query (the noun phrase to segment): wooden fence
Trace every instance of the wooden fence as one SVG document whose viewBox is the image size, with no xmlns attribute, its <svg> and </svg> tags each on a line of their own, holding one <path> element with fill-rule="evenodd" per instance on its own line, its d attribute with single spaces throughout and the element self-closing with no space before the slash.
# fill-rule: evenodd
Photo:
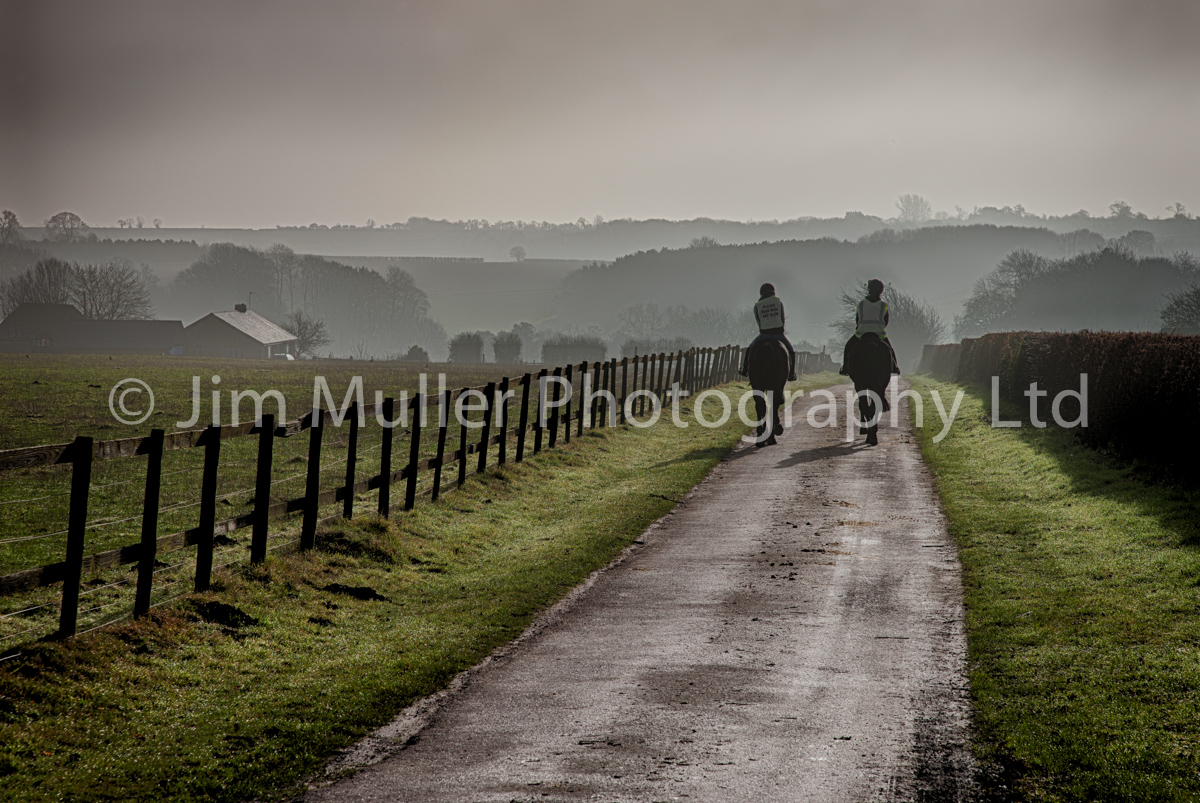
<svg viewBox="0 0 1200 803">
<path fill-rule="evenodd" d="M 645 415 L 649 392 L 661 401 L 675 383 L 691 394 L 735 379 L 742 347 L 726 346 L 562 366 L 470 388 L 402 399 L 384 398 L 380 410 L 375 405 L 353 406 L 342 423 L 348 423 L 345 482 L 337 487 L 321 488 L 321 448 L 326 425 L 337 421 L 331 411 L 314 412 L 296 420 L 279 423 L 265 412 L 257 422 L 167 434 L 159 428 L 146 437 L 104 441 L 82 436 L 69 443 L 0 451 L 0 471 L 63 464 L 72 466 L 64 560 L 0 577 L 0 597 L 62 582 L 57 637 L 72 637 L 77 631 L 82 574 L 123 565 L 138 564 L 133 616 L 143 616 L 150 608 L 157 556 L 192 546 L 197 547 L 193 588 L 199 592 L 210 588 L 215 538 L 239 529 L 252 528 L 249 558 L 252 564 L 266 560 L 269 521 L 293 513 L 303 514 L 298 549 L 312 550 L 319 522 L 353 517 L 356 495 L 378 490 L 376 509 L 385 518 L 398 506 L 411 511 L 420 495 L 435 501 L 449 489 L 463 485 L 469 471 L 483 472 L 492 458 L 498 466 L 554 446 L 601 424 L 625 423 L 628 396 L 642 392 L 628 408 L 635 415 Z M 146 456 L 147 462 L 140 542 L 86 555 L 85 537 L 93 461 Z M 197 527 L 161 536 L 158 531 L 163 452 L 191 448 L 204 448 Z M 243 515 L 217 521 L 217 483 L 224 440 L 258 435 L 253 510 Z M 382 426 L 378 474 L 356 482 L 360 420 L 378 414 L 394 422 L 398 412 L 409 414 L 408 455 L 402 467 L 394 468 L 395 431 Z M 271 502 L 273 444 L 275 439 L 292 437 L 309 432 L 305 493 L 295 498 Z M 531 411 L 531 389 L 550 390 L 550 402 L 562 402 L 562 385 L 542 380 L 553 376 L 572 386 L 587 375 L 593 394 L 589 408 L 573 398 L 544 417 L 537 415 L 547 401 L 540 392 Z M 475 391 L 483 394 L 482 426 L 475 433 L 447 413 L 461 396 Z M 419 460 L 423 438 L 436 438 L 436 456 Z M 419 474 L 432 471 L 432 487 L 418 495 Z M 457 448 L 446 450 L 452 424 L 459 427 Z M 320 519 L 321 507 L 341 503 L 338 514 Z M 403 498 L 392 502 L 391 485 L 403 485 Z M 518 407 L 516 426 L 509 421 L 509 407 Z M 456 465 L 457 474 L 447 482 L 447 469 Z M 601 391 L 614 398 L 613 409 Z M 507 448 L 515 437 L 512 456 Z"/>
</svg>

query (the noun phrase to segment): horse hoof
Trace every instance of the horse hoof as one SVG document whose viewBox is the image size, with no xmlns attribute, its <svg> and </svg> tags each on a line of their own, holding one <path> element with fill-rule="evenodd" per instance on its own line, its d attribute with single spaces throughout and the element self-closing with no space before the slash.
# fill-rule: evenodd
<svg viewBox="0 0 1200 803">
<path fill-rule="evenodd" d="M 755 448 L 762 448 L 768 444 L 765 442 L 757 442 L 754 444 Z"/>
<path fill-rule="evenodd" d="M 772 436 L 766 440 L 765 445 L 775 445 L 778 443 L 776 437 Z"/>
<path fill-rule="evenodd" d="M 867 435 L 866 444 L 871 446 L 878 445 L 878 439 L 876 433 L 871 433 Z"/>
</svg>

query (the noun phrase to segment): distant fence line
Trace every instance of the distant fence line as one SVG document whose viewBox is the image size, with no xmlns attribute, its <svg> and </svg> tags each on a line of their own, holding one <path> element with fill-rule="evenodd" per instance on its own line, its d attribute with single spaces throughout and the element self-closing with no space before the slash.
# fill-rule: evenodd
<svg viewBox="0 0 1200 803">
<path fill-rule="evenodd" d="M 355 495 L 378 490 L 377 511 L 386 518 L 392 511 L 391 485 L 404 482 L 403 510 L 412 510 L 419 495 L 434 501 L 447 490 L 464 485 L 472 457 L 476 474 L 485 471 L 493 445 L 496 465 L 507 463 L 509 440 L 515 437 L 514 462 L 557 445 L 560 433 L 565 442 L 603 421 L 626 423 L 626 399 L 640 391 L 629 412 L 644 416 L 648 392 L 660 399 L 675 383 L 690 393 L 735 380 L 743 347 L 727 346 L 564 365 L 472 388 L 401 398 L 401 410 L 410 413 L 408 460 L 398 469 L 393 466 L 395 435 L 391 427 L 382 427 L 378 474 L 356 482 L 360 420 L 378 413 L 394 421 L 398 406 L 392 397 L 380 404 L 354 405 L 349 415 L 345 483 L 335 488 L 321 489 L 321 447 L 326 424 L 335 420 L 330 410 L 277 424 L 273 414 L 263 414 L 259 422 L 167 434 L 159 428 L 146 437 L 101 441 L 80 435 L 73 442 L 0 451 L 0 471 L 61 464 L 71 465 L 65 560 L 0 576 L 0 597 L 62 582 L 57 638 L 76 634 L 82 573 L 137 563 L 137 577 L 133 616 L 144 616 L 149 609 L 157 555 L 191 546 L 197 547 L 193 590 L 199 592 L 210 589 L 215 538 L 239 529 L 251 527 L 250 563 L 266 560 L 269 521 L 293 513 L 303 513 L 300 538 L 289 543 L 304 551 L 314 548 L 318 523 L 353 516 Z M 93 461 L 147 456 L 140 542 L 84 555 Z M 198 526 L 161 537 L 158 533 L 163 452 L 190 448 L 204 448 Z M 253 510 L 246 514 L 217 521 L 217 485 L 222 441 L 258 434 Z M 273 440 L 296 436 L 306 430 L 310 431 L 304 496 L 271 502 Z M 589 378 L 596 393 L 607 390 L 616 402 L 609 411 L 607 396 L 594 395 L 589 410 L 568 400 L 545 417 L 530 413 L 531 386 L 553 376 L 570 385 L 576 376 Z M 482 426 L 471 428 L 459 421 L 458 448 L 446 451 L 452 417 L 439 415 L 435 426 L 426 428 L 421 411 L 435 407 L 446 409 L 459 397 L 474 390 L 483 392 Z M 436 456 L 419 460 L 425 428 L 436 430 Z M 561 383 L 550 382 L 552 399 L 536 399 L 538 409 L 563 400 Z M 432 487 L 420 494 L 416 491 L 418 474 L 433 471 Z M 320 507 L 341 502 L 343 507 L 336 515 L 319 518 Z M 516 388 L 521 392 L 517 425 L 510 428 L 509 407 L 517 405 Z M 451 488 L 443 489 L 443 470 L 458 464 Z M 819 359 L 801 361 L 801 369 L 825 370 Z M 505 403 L 494 404 L 498 392 Z"/>
</svg>

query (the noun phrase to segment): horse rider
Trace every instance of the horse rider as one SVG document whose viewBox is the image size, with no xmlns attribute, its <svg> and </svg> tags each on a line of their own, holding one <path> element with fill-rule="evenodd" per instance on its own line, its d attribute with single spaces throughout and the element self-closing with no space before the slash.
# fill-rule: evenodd
<svg viewBox="0 0 1200 803">
<path fill-rule="evenodd" d="M 760 298 L 754 306 L 754 314 L 761 332 L 751 344 L 750 348 L 761 341 L 774 339 L 783 343 L 789 353 L 789 382 L 797 379 L 795 368 L 796 358 L 794 348 L 784 333 L 784 310 L 781 300 L 775 296 L 775 287 L 770 283 L 763 283 L 760 288 Z M 743 376 L 747 375 L 746 357 L 744 357 L 739 373 Z M 749 347 L 745 353 L 749 354 Z"/>
<path fill-rule="evenodd" d="M 840 373 L 845 375 L 849 373 L 848 366 L 852 349 L 863 336 L 869 333 L 874 334 L 887 345 L 891 355 L 892 373 L 899 374 L 898 365 L 894 349 L 887 335 L 886 328 L 889 322 L 889 312 L 888 303 L 881 298 L 885 285 L 880 279 L 871 279 L 867 285 L 867 296 L 856 304 L 855 321 L 855 331 L 852 337 L 848 340 L 844 349 L 842 366 Z"/>
</svg>

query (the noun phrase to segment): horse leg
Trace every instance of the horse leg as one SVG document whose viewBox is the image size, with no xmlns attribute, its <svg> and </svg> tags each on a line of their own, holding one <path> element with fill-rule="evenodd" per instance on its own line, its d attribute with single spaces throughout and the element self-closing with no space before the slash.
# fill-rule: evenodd
<svg viewBox="0 0 1200 803">
<path fill-rule="evenodd" d="M 869 397 L 865 396 L 860 399 L 861 405 L 862 418 L 859 429 L 860 434 L 866 434 L 866 444 L 873 445 L 878 442 L 876 438 L 877 424 L 876 416 L 877 414 L 876 405 Z M 868 427 L 865 425 L 869 422 L 874 422 Z"/>
<path fill-rule="evenodd" d="M 758 423 L 756 430 L 756 435 L 755 448 L 761 448 L 767 445 L 765 441 L 766 431 L 770 424 L 767 414 L 768 410 L 765 400 L 757 393 L 754 397 L 755 416 Z"/>
<path fill-rule="evenodd" d="M 777 435 L 781 433 L 782 425 L 779 413 L 779 407 L 774 407 L 770 423 L 771 427 L 770 435 L 766 440 L 766 445 L 777 445 Z"/>
<path fill-rule="evenodd" d="M 878 444 L 877 432 L 878 428 L 877 425 L 871 427 L 868 432 L 865 444 L 873 446 Z"/>
</svg>

